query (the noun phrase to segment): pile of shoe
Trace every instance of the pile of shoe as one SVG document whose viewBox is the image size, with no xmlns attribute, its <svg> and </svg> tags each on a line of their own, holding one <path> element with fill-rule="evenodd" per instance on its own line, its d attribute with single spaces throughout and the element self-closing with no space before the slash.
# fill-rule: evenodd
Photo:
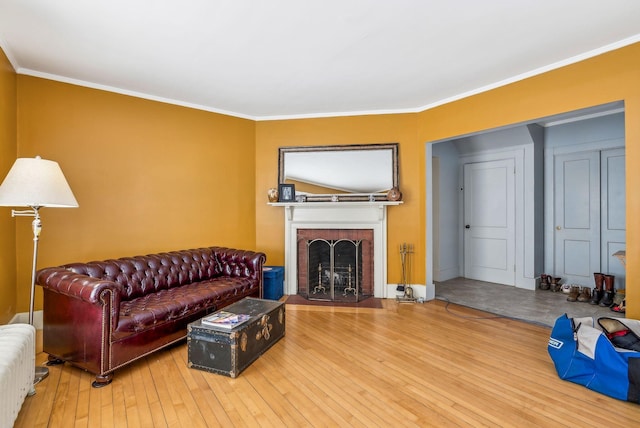
<svg viewBox="0 0 640 428">
<path fill-rule="evenodd" d="M 604 307 L 609 307 L 613 312 L 625 313 L 625 289 L 615 290 L 614 285 L 615 276 L 601 273 L 594 273 L 595 287 L 593 288 L 576 285 L 571 285 L 567 301 L 574 302 L 588 302 L 592 305 L 598 305 Z"/>
<path fill-rule="evenodd" d="M 541 275 L 539 286 L 540 290 L 550 290 L 554 292 L 561 291 L 562 287 L 561 280 L 563 279 L 559 277 L 553 277 L 552 275 L 542 274 Z"/>
</svg>

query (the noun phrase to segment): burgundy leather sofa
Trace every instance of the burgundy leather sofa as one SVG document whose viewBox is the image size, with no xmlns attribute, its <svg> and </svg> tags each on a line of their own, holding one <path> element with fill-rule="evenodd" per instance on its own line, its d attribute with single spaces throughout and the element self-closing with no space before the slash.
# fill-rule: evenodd
<svg viewBox="0 0 640 428">
<path fill-rule="evenodd" d="M 187 324 L 247 296 L 262 297 L 262 272 L 266 258 L 265 253 L 217 247 L 211 247 L 84 263 L 75 263 L 40 270 L 37 274 L 37 283 L 44 289 L 43 328 L 43 351 L 49 355 L 49 364 L 67 362 L 96 375 L 93 387 L 109 385 L 116 369 L 186 338 Z"/>
</svg>

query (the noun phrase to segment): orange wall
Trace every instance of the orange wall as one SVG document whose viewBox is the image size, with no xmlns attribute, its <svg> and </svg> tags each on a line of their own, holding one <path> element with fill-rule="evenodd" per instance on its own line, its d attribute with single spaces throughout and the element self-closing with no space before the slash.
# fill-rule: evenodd
<svg viewBox="0 0 640 428">
<path fill-rule="evenodd" d="M 17 300 L 15 243 L 16 231 L 15 220 L 11 217 L 9 208 L 0 207 L 0 325 L 8 323 L 16 312 L 16 304 Z M 16 74 L 2 50 L 0 48 L 0 171 L 6 173 L 11 167 L 16 157 Z M 5 178 L 3 173 L 0 178 L 0 182 Z M 28 284 L 24 285 L 28 288 Z"/>
<path fill-rule="evenodd" d="M 396 141 L 400 143 L 401 189 L 405 195 L 405 205 L 389 208 L 389 248 L 388 283 L 394 283 L 400 280 L 399 256 L 395 250 L 400 242 L 416 243 L 412 283 L 424 283 L 425 277 L 425 148 L 426 143 L 544 117 L 624 99 L 626 110 L 627 185 L 627 255 L 629 264 L 627 275 L 628 314 L 640 318 L 640 285 L 635 287 L 636 278 L 640 278 L 640 225 L 635 224 L 633 214 L 640 211 L 640 195 L 632 189 L 639 189 L 640 170 L 632 167 L 640 162 L 638 143 L 640 139 L 640 44 L 635 44 L 600 56 L 503 87 L 412 115 L 389 115 L 259 122 L 257 126 L 256 143 L 257 162 L 256 181 L 257 245 L 268 250 L 271 263 L 280 264 L 283 260 L 283 209 L 265 205 L 267 188 L 277 185 L 277 148 L 281 146 L 371 143 Z"/>
<path fill-rule="evenodd" d="M 39 268 L 63 263 L 214 245 L 255 248 L 255 150 L 255 123 L 251 121 L 32 77 L 18 75 L 18 157 L 41 156 L 59 163 L 80 205 L 77 209 L 42 208 L 41 212 L 43 225 L 38 264 Z M 18 219 L 18 273 L 21 282 L 29 283 L 32 245 L 29 219 Z M 18 310 L 27 311 L 28 290 L 19 288 Z M 41 308 L 39 291 L 35 309 Z"/>
<path fill-rule="evenodd" d="M 531 120 L 560 113 L 621 100 L 625 102 L 626 163 L 627 270 L 627 317 L 640 318 L 640 225 L 636 220 L 640 207 L 640 171 L 637 167 L 640 163 L 640 42 L 630 46 L 614 51 L 519 82 L 420 113 L 418 119 L 418 140 L 427 142 Z M 419 175 L 424 176 L 424 164 Z"/>
<path fill-rule="evenodd" d="M 403 241 L 416 246 L 412 282 L 425 282 L 424 248 L 425 244 L 425 143 L 622 99 L 626 106 L 627 192 L 628 317 L 640 317 L 640 286 L 634 286 L 640 276 L 640 225 L 635 224 L 633 213 L 640 211 L 639 170 L 631 167 L 640 162 L 640 43 L 557 70 L 417 114 L 407 114 L 256 122 L 25 76 L 17 76 L 17 130 L 2 130 L 0 173 L 3 177 L 13 160 L 15 147 L 11 142 L 17 132 L 17 156 L 38 155 L 59 161 L 80 203 L 80 209 L 43 209 L 43 229 L 39 266 L 214 244 L 260 249 L 268 254 L 268 264 L 283 264 L 283 209 L 267 205 L 266 190 L 277 185 L 277 148 L 281 146 L 400 142 L 400 182 L 405 204 L 389 208 L 389 283 L 400 282 L 400 263 L 396 248 Z M 31 233 L 28 219 L 0 219 L 0 244 L 3 257 L 10 257 L 12 224 L 17 224 L 18 281 L 28 284 L 31 259 Z M 0 76 L 0 98 L 14 99 L 15 73 Z M 28 288 L 18 286 L 18 312 L 27 310 Z M 0 111 L 0 126 L 16 112 L 10 107 Z M 11 274 L 0 273 L 2 281 L 12 281 Z M 9 310 L 3 295 L 2 311 Z"/>
<path fill-rule="evenodd" d="M 400 114 L 311 119 L 257 122 L 256 143 L 256 244 L 268 252 L 268 263 L 282 265 L 284 261 L 284 208 L 267 206 L 267 189 L 277 187 L 278 159 L 278 147 L 286 146 L 365 144 L 399 142 L 399 152 L 400 188 L 403 194 L 403 205 L 387 207 L 388 221 L 388 283 L 397 283 L 401 281 L 401 267 L 398 249 L 400 242 L 412 243 L 417 248 L 411 282 L 424 283 L 425 274 L 424 253 L 424 193 L 423 176 L 419 175 L 424 148 L 416 139 L 416 114 Z"/>
</svg>

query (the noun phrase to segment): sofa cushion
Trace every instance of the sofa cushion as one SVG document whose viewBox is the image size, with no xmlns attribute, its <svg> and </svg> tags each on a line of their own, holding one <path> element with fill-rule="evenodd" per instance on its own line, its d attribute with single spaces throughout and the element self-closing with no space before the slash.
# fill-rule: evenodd
<svg viewBox="0 0 640 428">
<path fill-rule="evenodd" d="M 117 333 L 139 332 L 162 323 L 171 322 L 179 318 L 187 317 L 200 312 L 212 312 L 220 307 L 221 302 L 227 301 L 236 296 L 248 293 L 251 288 L 255 286 L 255 281 L 249 278 L 235 277 L 220 277 L 210 280 L 162 290 L 127 301 L 122 301 L 120 306 L 119 321 L 116 329 Z"/>
</svg>

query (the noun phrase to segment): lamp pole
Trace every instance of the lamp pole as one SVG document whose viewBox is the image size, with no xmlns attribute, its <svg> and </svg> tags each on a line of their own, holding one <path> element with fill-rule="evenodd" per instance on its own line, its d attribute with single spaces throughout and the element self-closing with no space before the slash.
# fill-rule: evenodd
<svg viewBox="0 0 640 428">
<path fill-rule="evenodd" d="M 35 217 L 32 223 L 33 239 L 33 253 L 31 279 L 30 299 L 29 314 L 29 324 L 35 327 L 34 322 L 35 285 L 36 281 L 36 271 L 39 239 L 42 228 L 42 224 L 39 213 L 40 206 L 31 206 L 31 210 L 12 210 L 12 217 Z M 49 374 L 49 368 L 42 366 L 36 366 L 34 374 L 34 385 L 46 378 Z"/>
<path fill-rule="evenodd" d="M 30 210 L 12 210 L 12 217 L 35 217 L 32 223 L 33 239 L 33 254 L 32 263 L 31 284 L 29 314 L 29 324 L 34 325 L 34 309 L 36 274 L 37 259 L 39 239 L 42 228 L 42 224 L 39 213 L 40 206 L 32 206 Z"/>
</svg>

